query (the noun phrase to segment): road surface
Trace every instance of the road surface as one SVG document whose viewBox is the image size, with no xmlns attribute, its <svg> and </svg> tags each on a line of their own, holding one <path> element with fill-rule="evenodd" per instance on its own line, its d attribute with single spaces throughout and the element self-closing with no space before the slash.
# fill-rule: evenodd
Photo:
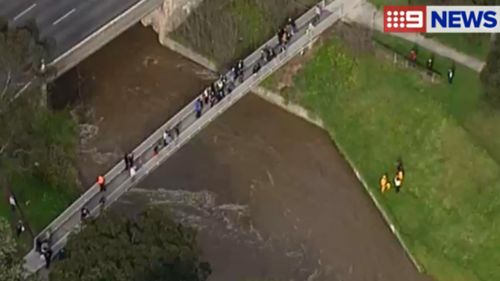
<svg viewBox="0 0 500 281">
<path fill-rule="evenodd" d="M 55 58 L 80 42 L 88 36 L 139 1 L 140 0 L 0 0 L 0 19 L 6 22 L 12 27 L 30 27 L 36 32 L 39 40 L 48 44 L 50 49 L 49 60 Z"/>
</svg>

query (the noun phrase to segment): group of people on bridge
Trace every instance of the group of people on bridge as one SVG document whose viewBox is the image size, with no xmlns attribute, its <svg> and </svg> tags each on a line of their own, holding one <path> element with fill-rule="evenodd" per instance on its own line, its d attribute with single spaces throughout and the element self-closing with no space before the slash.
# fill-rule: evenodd
<svg viewBox="0 0 500 281">
<path fill-rule="evenodd" d="M 244 60 L 238 60 L 228 73 L 222 75 L 215 81 L 209 85 L 195 101 L 194 106 L 194 112 L 196 119 L 200 118 L 204 112 L 204 108 L 211 108 L 222 100 L 241 84 L 249 77 L 258 73 L 262 67 L 273 60 L 278 55 L 286 51 L 293 38 L 298 32 L 297 25 L 293 19 L 289 18 L 285 26 L 277 32 L 278 42 L 274 46 L 265 45 L 260 51 L 260 56 L 252 65 L 246 66 Z M 187 121 L 184 119 L 179 121 L 176 125 L 164 131 L 162 137 L 153 146 L 153 157 L 159 154 L 159 152 L 177 139 L 181 133 L 181 123 Z M 46 236 L 45 237 L 36 239 L 36 251 L 40 253 L 42 258 L 46 263 L 46 267 L 49 267 L 52 256 L 52 233 L 48 232 L 43 234 L 38 237 Z M 106 194 L 108 190 L 108 185 L 106 177 L 100 174 L 97 178 L 97 184 L 99 188 L 100 204 L 103 209 L 106 200 Z M 136 164 L 134 154 L 130 153 L 124 155 L 125 168 L 129 173 L 129 177 L 133 179 L 139 167 Z M 85 222 L 92 216 L 89 203 L 93 200 L 89 200 L 80 210 L 80 221 Z M 319 20 L 322 11 L 319 5 L 317 7 L 315 16 L 309 25 L 308 31 L 313 23 L 316 24 Z M 149 157 L 145 152 L 140 158 Z"/>
</svg>

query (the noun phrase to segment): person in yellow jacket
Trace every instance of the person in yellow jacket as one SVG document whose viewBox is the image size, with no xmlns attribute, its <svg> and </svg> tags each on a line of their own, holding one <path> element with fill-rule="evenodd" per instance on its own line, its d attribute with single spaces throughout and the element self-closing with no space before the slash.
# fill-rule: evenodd
<svg viewBox="0 0 500 281">
<path fill-rule="evenodd" d="M 391 183 L 389 182 L 387 173 L 383 174 L 380 180 L 380 188 L 382 193 L 384 193 L 389 190 L 390 190 L 391 186 Z"/>
</svg>

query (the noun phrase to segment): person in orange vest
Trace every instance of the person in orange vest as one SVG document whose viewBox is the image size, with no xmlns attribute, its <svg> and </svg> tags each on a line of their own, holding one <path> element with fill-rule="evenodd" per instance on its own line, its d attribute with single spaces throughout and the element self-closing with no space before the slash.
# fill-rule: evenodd
<svg viewBox="0 0 500 281">
<path fill-rule="evenodd" d="M 100 187 L 100 191 L 102 192 L 106 191 L 106 187 L 105 178 L 101 175 L 99 175 L 97 179 L 97 183 Z"/>
<path fill-rule="evenodd" d="M 396 190 L 396 192 L 399 192 L 401 187 L 403 183 L 404 177 L 404 171 L 403 164 L 401 160 L 398 160 L 397 166 L 397 170 L 396 175 L 394 179 L 395 186 Z"/>
<path fill-rule="evenodd" d="M 390 184 L 387 173 L 384 173 L 381 178 L 380 181 L 380 188 L 382 193 L 386 193 L 385 192 L 390 190 L 391 186 L 391 182 Z"/>
</svg>

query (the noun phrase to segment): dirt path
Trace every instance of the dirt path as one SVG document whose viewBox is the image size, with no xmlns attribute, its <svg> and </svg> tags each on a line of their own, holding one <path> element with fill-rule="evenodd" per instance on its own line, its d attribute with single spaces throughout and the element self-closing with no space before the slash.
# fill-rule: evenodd
<svg viewBox="0 0 500 281">
<path fill-rule="evenodd" d="M 244 237 L 226 239 L 228 230 L 237 228 L 233 223 L 228 227 L 202 227 L 200 240 L 207 259 L 211 262 L 215 270 L 211 280 L 241 280 L 245 278 L 276 278 L 280 280 L 305 280 L 309 277 L 317 277 L 317 280 L 398 281 L 428 280 L 418 274 L 388 229 L 371 201 L 357 181 L 353 173 L 324 132 L 253 96 L 248 96 L 215 122 L 162 166 L 125 198 L 125 204 L 145 203 L 142 194 L 148 194 L 148 201 L 173 205 L 177 213 L 180 208 L 177 204 L 182 196 L 192 199 L 198 209 L 206 206 L 205 217 L 228 224 L 231 220 L 214 212 L 222 206 L 234 206 L 248 210 L 235 216 L 239 226 L 246 230 L 247 235 L 255 234 L 255 246 L 249 254 Z M 200 218 L 193 220 L 193 212 L 183 216 L 200 223 Z M 193 193 L 189 195 L 166 196 L 170 193 Z M 210 194 L 193 200 L 194 194 Z"/>
<path fill-rule="evenodd" d="M 81 147 L 80 165 L 81 177 L 85 188 L 93 182 L 98 174 L 106 171 L 127 152 L 132 149 L 196 96 L 213 77 L 209 72 L 196 64 L 161 46 L 157 41 L 157 35 L 150 29 L 137 25 L 129 30 L 80 64 L 77 70 L 69 74 L 59 82 L 64 88 L 65 84 L 75 84 L 74 77 L 79 74 L 80 85 L 79 99 L 84 102 L 81 111 L 90 124 L 84 125 L 84 135 L 86 140 Z"/>
</svg>

